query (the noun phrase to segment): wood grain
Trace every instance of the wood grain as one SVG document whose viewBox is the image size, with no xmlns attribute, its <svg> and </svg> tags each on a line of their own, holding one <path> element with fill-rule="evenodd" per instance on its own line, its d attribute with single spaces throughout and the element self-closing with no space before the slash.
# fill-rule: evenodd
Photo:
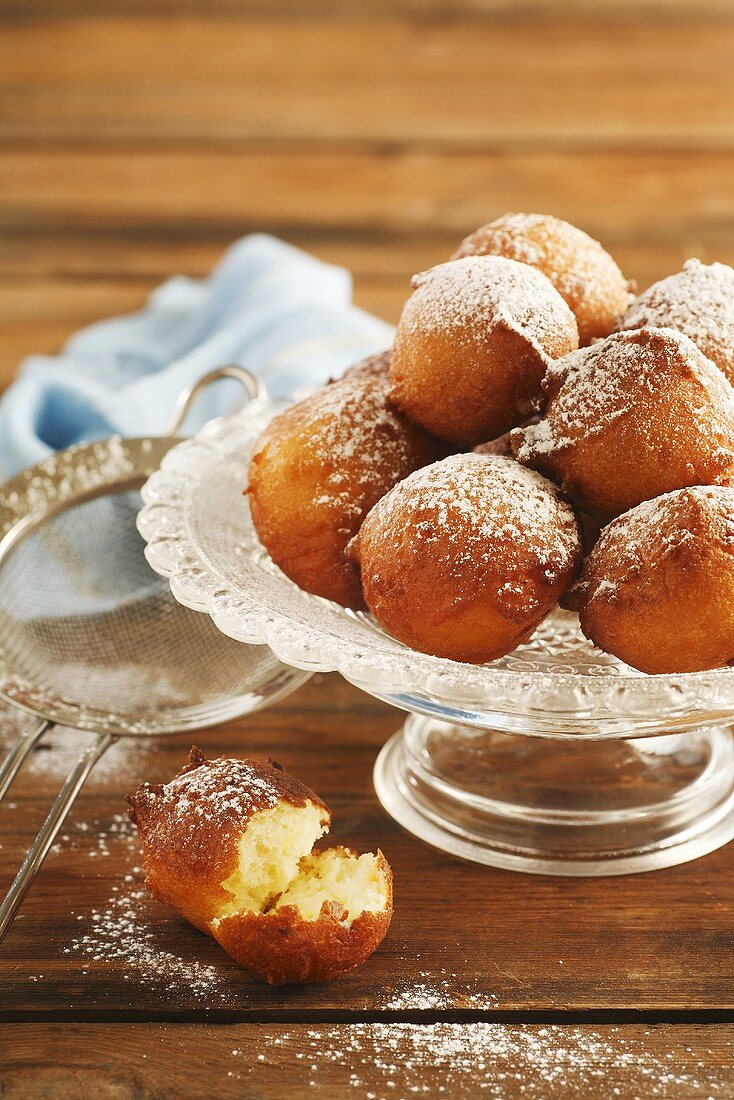
<svg viewBox="0 0 734 1100">
<path fill-rule="evenodd" d="M 693 8 L 688 0 L 564 0 L 560 13 L 557 0 L 374 0 L 367 6 L 360 0 L 155 0 L 155 13 L 222 13 L 276 20 L 283 17 L 306 19 L 325 16 L 345 20 L 399 15 L 414 20 L 464 20 L 468 22 L 511 19 L 515 22 L 533 20 L 544 22 L 572 17 L 605 23 L 634 19 L 635 23 L 665 19 L 691 23 L 731 21 L 731 7 L 728 0 L 702 0 Z M 4 0 L 0 15 L 12 20 L 36 18 L 47 15 L 62 16 L 106 13 L 130 15 L 150 14 L 153 6 L 145 0 L 23 0 Z"/>
<path fill-rule="evenodd" d="M 513 1095 L 535 1100 L 609 1100 L 609 1096 L 670 1098 L 680 1100 L 729 1098 L 734 1077 L 734 1027 L 647 1027 L 637 1026 L 597 1028 L 446 1024 L 430 1027 L 406 1024 L 250 1026 L 162 1025 L 129 1026 L 44 1024 L 13 1027 L 13 1043 L 0 1070 L 3 1100 L 65 1100 L 88 1095 L 113 1100 L 147 1097 L 195 1100 L 203 1096 L 238 1097 L 260 1100 L 317 1095 L 325 1100 L 341 1100 L 348 1096 L 390 1100 L 415 1095 L 436 1096 L 437 1082 L 442 1082 L 440 1094 L 461 1100 L 480 1096 L 502 1100 Z"/>
<path fill-rule="evenodd" d="M 39 232 L 30 229 L 6 235 L 0 255 L 0 390 L 11 381 L 21 360 L 33 353 L 56 354 L 65 340 L 85 324 L 142 307 L 149 293 L 174 272 L 205 277 L 230 243 L 246 226 L 199 229 L 184 225 L 111 235 L 107 227 L 75 229 L 63 236 L 58 229 Z M 354 299 L 359 306 L 395 324 L 408 294 L 410 275 L 448 258 L 461 233 L 432 236 L 426 231 L 399 237 L 367 232 L 363 236 L 355 225 L 324 232 L 296 225 L 286 233 L 290 240 L 328 262 L 341 264 L 354 273 Z M 734 239 L 700 224 L 680 239 L 633 240 L 615 245 L 612 251 L 625 272 L 641 288 L 679 268 L 687 256 L 734 263 Z"/>
<path fill-rule="evenodd" d="M 734 263 L 734 12 L 725 0 L 396 0 L 3 0 L 0 17 L 0 389 L 30 352 L 54 353 L 80 325 L 140 307 L 151 289 L 175 272 L 204 277 L 230 242 L 250 231 L 271 231 L 354 273 L 356 302 L 394 322 L 414 273 L 446 258 L 466 231 L 506 210 L 546 210 L 580 224 L 608 245 L 627 275 L 645 287 L 692 255 Z M 432 851 L 401 831 L 378 807 L 370 779 L 375 755 L 402 718 L 334 677 L 319 677 L 269 711 L 201 736 L 210 751 L 277 757 L 324 795 L 335 812 L 334 838 L 364 849 L 381 845 L 395 867 L 397 908 L 391 935 L 364 969 L 324 988 L 273 992 L 249 980 L 213 943 L 140 892 L 137 849 L 124 819 L 123 794 L 143 779 L 164 780 L 178 769 L 188 742 L 114 747 L 88 785 L 0 955 L 0 1089 L 4 1097 L 172 1097 L 411 1096 L 538 1098 L 728 1097 L 734 1093 L 734 845 L 684 867 L 642 876 L 593 882 L 520 876 L 464 864 Z M 0 814 L 0 887 L 9 881 L 77 750 L 81 736 L 61 731 L 36 752 Z M 0 711 L 0 748 L 17 732 L 18 719 Z M 130 901 L 130 932 L 119 937 L 120 899 Z"/>
<path fill-rule="evenodd" d="M 324 796 L 334 813 L 333 838 L 359 849 L 381 847 L 394 867 L 397 899 L 393 928 L 381 949 L 363 969 L 325 987 L 275 991 L 252 982 L 210 941 L 156 902 L 144 903 L 138 924 L 149 931 L 156 954 L 214 967 L 215 981 L 203 1000 L 180 973 L 144 974 L 131 957 L 113 958 L 114 945 L 102 942 L 98 961 L 72 945 L 94 927 L 94 912 L 103 913 L 127 873 L 139 880 L 137 846 L 116 832 L 115 817 L 125 812 L 123 795 L 142 780 L 161 781 L 176 773 L 189 742 L 169 739 L 144 752 L 121 744 L 83 794 L 66 833 L 69 838 L 48 861 L 6 943 L 0 968 L 0 1001 L 14 1018 L 129 1019 L 199 1019 L 204 1003 L 211 1019 L 297 1018 L 313 1013 L 420 1015 L 428 1011 L 482 1014 L 573 1011 L 734 1012 L 734 974 L 729 964 L 734 938 L 734 845 L 688 865 L 658 873 L 595 881 L 526 876 L 474 866 L 437 853 L 398 829 L 379 808 L 371 784 L 372 765 L 380 747 L 401 721 L 399 714 L 331 676 L 319 678 L 270 710 L 201 737 L 206 751 L 275 757 Z M 60 780 L 45 774 L 53 768 L 53 753 L 45 752 L 13 792 L 15 808 L 3 811 L 5 845 L 0 853 L 0 881 L 8 882 Z M 107 833 L 108 857 L 100 851 L 98 833 Z"/>
<path fill-rule="evenodd" d="M 718 249 L 734 245 L 734 198 L 730 184 L 734 169 L 734 152 L 706 152 L 693 159 L 682 151 L 631 153 L 623 158 L 608 153 L 559 151 L 451 153 L 430 150 L 375 153 L 366 150 L 251 147 L 240 149 L 153 149 L 137 145 L 123 149 L 97 148 L 10 149 L 0 153 L 0 227 L 10 230 L 85 230 L 104 226 L 108 231 L 185 228 L 202 232 L 258 230 L 289 233 L 308 227 L 312 233 L 358 230 L 363 239 L 406 236 L 445 237 L 444 251 L 450 251 L 468 231 L 508 210 L 548 210 L 577 223 L 609 247 L 662 242 L 682 246 L 693 238 Z"/>
<path fill-rule="evenodd" d="M 562 145 L 586 149 L 610 146 L 642 149 L 680 147 L 703 149 L 731 147 L 734 137 L 734 24 L 615 23 L 613 29 L 570 19 L 536 25 L 510 20 L 483 25 L 458 21 L 420 22 L 397 18 L 339 21 L 331 19 L 282 19 L 274 26 L 266 20 L 182 14 L 174 20 L 153 14 L 132 19 L 111 15 L 10 22 L 0 40 L 1 135 L 26 140 L 76 140 L 215 141 L 263 139 L 387 143 L 425 143 L 456 148 L 468 145 L 547 148 Z"/>
</svg>

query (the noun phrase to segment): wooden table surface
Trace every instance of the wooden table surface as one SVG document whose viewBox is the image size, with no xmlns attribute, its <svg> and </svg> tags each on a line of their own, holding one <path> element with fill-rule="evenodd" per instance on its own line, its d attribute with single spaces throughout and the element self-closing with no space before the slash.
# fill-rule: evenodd
<svg viewBox="0 0 734 1100">
<path fill-rule="evenodd" d="M 268 230 L 354 271 L 356 301 L 395 321 L 412 272 L 446 258 L 466 231 L 506 210 L 543 210 L 571 219 L 602 239 L 641 286 L 678 267 L 688 254 L 734 263 L 734 11 L 729 0 L 265 0 L 1 0 L 0 13 L 0 388 L 30 352 L 55 353 L 69 334 L 86 322 L 139 307 L 151 289 L 172 273 L 205 274 L 229 242 L 252 230 Z M 0 1088 L 3 1097 L 393 1097 L 728 1097 L 734 1093 L 734 845 L 683 868 L 598 882 L 528 877 L 461 864 L 412 840 L 382 814 L 370 785 L 373 759 L 400 716 L 333 677 L 319 677 L 273 709 L 200 738 L 207 750 L 276 756 L 324 795 L 335 811 L 335 838 L 359 847 L 382 846 L 396 869 L 396 917 L 386 944 L 361 971 L 322 988 L 273 992 L 249 980 L 208 940 L 145 897 L 121 796 L 143 779 L 163 780 L 177 769 L 188 746 L 182 739 L 141 751 L 118 745 L 88 785 L 1 953 Z M 0 814 L 0 873 L 9 881 L 80 738 L 65 734 L 37 753 Z M 7 743 L 18 721 L 3 711 L 0 728 Z"/>
</svg>

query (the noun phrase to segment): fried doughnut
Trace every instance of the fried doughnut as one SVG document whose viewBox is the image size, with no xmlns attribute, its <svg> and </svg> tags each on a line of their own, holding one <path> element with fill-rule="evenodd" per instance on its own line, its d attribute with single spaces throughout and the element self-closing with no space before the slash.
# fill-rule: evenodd
<svg viewBox="0 0 734 1100">
<path fill-rule="evenodd" d="M 652 285 L 632 303 L 620 326 L 623 330 L 652 326 L 673 328 L 690 337 L 702 353 L 714 362 L 734 385 L 734 268 L 721 263 L 705 265 L 696 259 L 690 259 L 683 265 L 683 270 Z"/>
<path fill-rule="evenodd" d="M 695 487 L 681 489 L 640 504 L 607 526 L 585 563 L 581 580 L 574 590 L 582 629 L 590 641 L 633 667 L 647 673 L 692 672 L 724 666 L 734 660 L 734 488 L 726 486 Z"/>
<path fill-rule="evenodd" d="M 547 278 L 533 268 L 502 257 L 469 257 L 440 265 L 413 278 L 414 292 L 404 307 L 397 330 L 391 361 L 391 400 L 413 421 L 444 440 L 470 446 L 498 436 L 527 418 L 540 407 L 542 378 L 549 363 L 579 346 L 574 315 Z"/>
<path fill-rule="evenodd" d="M 575 577 L 581 558 L 579 534 L 573 513 L 552 484 L 508 458 L 496 455 L 470 453 L 451 456 L 411 475 L 392 489 L 370 512 L 347 553 L 359 564 L 367 606 L 385 629 L 412 648 L 441 657 L 472 663 L 488 662 L 509 652 L 531 635 Z"/>
<path fill-rule="evenodd" d="M 510 457 L 514 457 L 511 442 L 511 431 L 508 431 L 495 439 L 479 444 L 472 449 L 477 453 L 482 454 L 492 454 Z M 524 427 L 539 422 L 540 416 L 536 415 L 520 426 Z"/>
<path fill-rule="evenodd" d="M 373 357 L 351 369 L 343 379 L 333 382 L 274 418 L 256 444 L 250 463 L 248 492 L 253 521 L 261 542 L 284 573 L 304 590 L 354 608 L 364 606 L 357 572 L 344 553 L 347 543 L 357 531 L 366 513 L 394 483 L 438 457 L 437 443 L 388 404 L 386 393 L 388 375 L 386 357 Z"/>
<path fill-rule="evenodd" d="M 602 247 L 600 243 L 570 223 L 549 215 L 516 213 L 505 215 L 473 232 L 459 246 L 452 259 L 468 256 L 499 255 L 531 265 L 547 276 L 572 310 L 577 320 L 580 346 L 588 345 L 594 338 L 606 336 L 617 327 L 631 300 L 630 285 L 611 256 Z"/>
<path fill-rule="evenodd" d="M 673 330 L 648 328 L 613 335 L 552 365 L 543 383 L 549 401 L 539 424 L 512 432 L 513 447 L 518 460 L 556 481 L 580 509 L 603 523 L 645 500 L 687 485 L 725 483 L 734 472 L 734 390 L 720 370 L 702 354 L 689 338 Z"/>
<path fill-rule="evenodd" d="M 238 963 L 258 978 L 273 984 L 325 981 L 362 964 L 385 937 L 392 915 L 392 873 L 382 853 L 360 855 L 342 847 L 312 852 L 313 843 L 329 829 L 332 813 L 319 797 L 276 765 L 229 758 L 210 760 L 193 748 L 188 763 L 169 784 L 155 786 L 144 784 L 127 800 L 141 839 L 147 885 L 155 895 L 178 910 L 191 924 L 212 935 Z"/>
</svg>

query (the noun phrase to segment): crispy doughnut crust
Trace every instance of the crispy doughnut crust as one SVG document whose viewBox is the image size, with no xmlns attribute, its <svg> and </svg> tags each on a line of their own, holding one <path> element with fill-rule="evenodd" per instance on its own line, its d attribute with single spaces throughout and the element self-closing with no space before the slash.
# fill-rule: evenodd
<svg viewBox="0 0 734 1100">
<path fill-rule="evenodd" d="M 734 657 L 734 488 L 723 486 L 684 488 L 643 503 L 606 527 L 586 561 L 580 582 L 573 590 L 583 632 L 596 645 L 643 672 L 655 674 L 701 671 L 728 665 Z"/>
<path fill-rule="evenodd" d="M 313 791 L 287 773 L 277 764 L 227 758 L 209 760 L 195 745 L 191 750 L 188 762 L 171 782 L 160 785 L 144 784 L 132 795 L 127 797 L 130 818 L 137 827 L 143 852 L 147 886 L 155 896 L 179 910 L 186 919 L 207 933 L 211 922 L 231 898 L 221 885 L 237 870 L 238 844 L 253 815 L 285 801 L 295 807 L 305 807 L 309 801 L 322 809 L 325 824 L 331 822 L 331 811 Z M 185 827 L 186 819 L 195 823 L 195 828 Z"/>
<path fill-rule="evenodd" d="M 326 386 L 273 419 L 259 439 L 250 462 L 248 495 L 255 529 L 274 562 L 302 589 L 354 609 L 364 606 L 358 573 L 345 556 L 345 548 L 369 510 L 391 486 L 414 470 L 436 459 L 438 444 L 387 402 L 389 355 L 371 357 L 349 369 L 344 378 Z"/>
<path fill-rule="evenodd" d="M 501 257 L 469 257 L 436 267 L 413 278 L 414 292 L 404 307 L 396 333 L 391 362 L 391 400 L 405 415 L 437 437 L 460 445 L 471 446 L 496 437 L 528 418 L 541 407 L 541 382 L 549 362 L 577 348 L 578 336 L 574 315 L 547 278 L 533 268 Z"/>
<path fill-rule="evenodd" d="M 574 513 L 545 478 L 524 481 L 517 463 L 503 456 L 472 453 L 452 456 L 412 475 L 393 489 L 370 513 L 348 551 L 360 565 L 366 603 L 381 625 L 394 636 L 418 651 L 469 663 L 482 663 L 502 656 L 527 639 L 575 578 L 582 557 Z"/>
<path fill-rule="evenodd" d="M 734 269 L 725 264 L 717 263 L 706 265 L 695 259 L 689 259 L 684 263 L 682 271 L 669 276 L 652 285 L 635 300 L 619 325 L 620 329 L 633 329 L 652 326 L 676 329 L 691 338 L 702 353 L 719 367 L 734 385 Z"/>
<path fill-rule="evenodd" d="M 382 912 L 362 912 L 349 926 L 343 921 L 344 912 L 337 903 L 324 902 L 319 917 L 314 921 L 303 920 L 296 906 L 284 906 L 263 914 L 248 912 L 237 913 L 214 923 L 212 933 L 221 946 L 245 969 L 258 978 L 274 986 L 290 983 L 302 984 L 328 981 L 363 964 L 384 939 L 392 920 L 392 872 L 382 852 L 378 850 L 377 855 L 379 867 L 385 877 L 388 888 L 388 903 Z"/>
<path fill-rule="evenodd" d="M 572 224 L 550 215 L 530 214 L 507 214 L 477 229 L 464 240 L 451 259 L 475 255 L 500 255 L 532 266 L 546 275 L 574 313 L 578 326 L 580 346 L 588 345 L 593 339 L 606 336 L 616 328 L 632 299 L 631 291 L 634 285 L 626 280 L 616 263 L 600 243 Z"/>
<path fill-rule="evenodd" d="M 518 460 L 555 480 L 581 510 L 603 523 L 645 500 L 687 485 L 724 483 L 731 478 L 734 467 L 734 391 L 721 371 L 685 336 L 672 330 L 649 328 L 615 334 L 552 365 L 542 385 L 549 399 L 541 422 L 512 432 L 511 441 Z"/>
</svg>

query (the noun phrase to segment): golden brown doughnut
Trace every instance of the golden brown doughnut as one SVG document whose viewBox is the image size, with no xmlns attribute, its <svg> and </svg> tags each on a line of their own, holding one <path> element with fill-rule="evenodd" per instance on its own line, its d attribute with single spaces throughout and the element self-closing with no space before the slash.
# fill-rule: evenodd
<svg viewBox="0 0 734 1100">
<path fill-rule="evenodd" d="M 690 259 L 683 265 L 683 270 L 652 285 L 633 302 L 621 323 L 620 328 L 631 329 L 652 326 L 673 328 L 690 337 L 702 353 L 714 362 L 724 373 L 730 382 L 734 384 L 734 269 L 722 263 L 705 265 L 696 259 Z"/>
<path fill-rule="evenodd" d="M 389 372 L 391 352 L 387 350 L 358 361 L 348 367 L 344 372 L 340 379 L 359 379 L 371 378 L 378 382 L 386 389 L 389 385 Z M 332 379 L 331 381 L 338 381 L 339 379 Z"/>
<path fill-rule="evenodd" d="M 513 431 L 512 442 L 518 460 L 556 481 L 580 509 L 603 522 L 650 498 L 689 485 L 727 482 L 734 468 L 734 391 L 720 370 L 685 336 L 672 330 L 650 328 L 615 334 L 552 365 L 543 383 L 549 400 L 542 419 L 537 425 Z"/>
<path fill-rule="evenodd" d="M 531 265 L 547 276 L 572 310 L 577 320 L 580 346 L 585 346 L 595 338 L 606 336 L 617 327 L 631 300 L 630 286 L 613 259 L 596 240 L 570 223 L 549 215 L 517 213 L 505 215 L 473 232 L 461 244 L 452 258 L 456 259 L 467 256 L 498 255 Z"/>
<path fill-rule="evenodd" d="M 363 964 L 384 939 L 392 918 L 392 872 L 382 852 L 359 855 L 347 848 L 340 847 L 314 852 L 302 858 L 297 878 L 265 915 L 249 911 L 238 912 L 214 922 L 213 934 L 221 946 L 248 972 L 272 985 L 328 981 Z"/>
<path fill-rule="evenodd" d="M 362 607 L 362 595 L 357 572 L 344 554 L 347 543 L 357 531 L 366 513 L 389 488 L 409 473 L 437 458 L 437 443 L 388 404 L 386 394 L 388 373 L 385 357 L 373 357 L 351 369 L 344 378 L 326 386 L 273 419 L 256 444 L 250 463 L 248 492 L 254 524 L 260 539 L 275 563 L 302 589 L 352 608 Z"/>
<path fill-rule="evenodd" d="M 692 672 L 724 666 L 734 658 L 734 488 L 723 486 L 682 488 L 641 504 L 607 526 L 586 561 L 580 583 L 574 589 L 583 632 L 596 645 L 645 673 Z"/>
<path fill-rule="evenodd" d="M 581 559 L 579 535 L 573 512 L 549 482 L 504 456 L 470 453 L 455 455 L 416 472 L 393 488 L 370 512 L 348 552 L 360 566 L 366 603 L 384 629 L 414 649 L 459 661 L 481 663 L 507 654 L 530 636 L 574 578 Z"/>
<path fill-rule="evenodd" d="M 382 853 L 360 855 L 344 848 L 313 851 L 313 843 L 329 829 L 332 814 L 319 797 L 276 765 L 229 758 L 210 760 L 193 748 L 187 765 L 170 783 L 154 786 L 146 783 L 127 801 L 141 839 L 147 885 L 156 896 L 171 905 L 199 929 L 212 935 L 235 960 L 258 978 L 271 983 L 325 981 L 363 963 L 385 937 L 392 915 L 392 873 Z"/>
<path fill-rule="evenodd" d="M 548 279 L 535 269 L 505 258 L 493 257 L 470 257 L 441 265 L 413 278 L 414 292 L 404 307 L 397 330 L 391 361 L 391 399 L 410 419 L 441 439 L 469 446 L 494 438 L 521 422 L 540 407 L 542 378 L 550 362 L 578 347 L 578 334 L 573 314 Z"/>
<path fill-rule="evenodd" d="M 284 877 L 283 888 L 294 874 L 301 853 L 295 854 L 289 832 L 296 821 L 309 851 L 331 823 L 331 811 L 309 788 L 274 765 L 231 758 L 209 760 L 194 746 L 185 767 L 166 785 L 143 784 L 128 800 L 131 818 L 140 833 L 148 887 L 155 895 L 177 909 L 191 923 L 204 931 L 231 900 L 231 893 L 223 884 L 237 871 L 239 842 L 255 817 L 269 814 L 282 835 Z M 256 879 L 264 876 L 254 873 L 250 891 L 261 900 Z"/>
</svg>

